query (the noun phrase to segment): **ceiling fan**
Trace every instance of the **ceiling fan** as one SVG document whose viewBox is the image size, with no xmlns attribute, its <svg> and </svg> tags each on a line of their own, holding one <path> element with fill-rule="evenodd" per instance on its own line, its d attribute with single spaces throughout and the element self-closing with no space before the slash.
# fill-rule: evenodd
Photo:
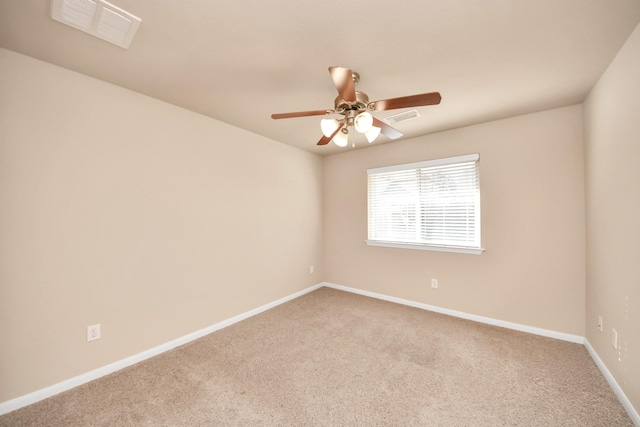
<svg viewBox="0 0 640 427">
<path fill-rule="evenodd" d="M 374 141 L 380 133 L 391 139 L 396 139 L 402 136 L 401 132 L 371 115 L 370 111 L 381 111 L 439 104 L 441 100 L 440 94 L 435 92 L 413 95 L 370 102 L 368 96 L 364 92 L 356 91 L 355 87 L 360 78 L 359 74 L 347 68 L 341 67 L 329 67 L 329 72 L 339 94 L 335 101 L 333 110 L 319 110 L 272 114 L 272 119 L 278 119 L 339 114 L 343 116 L 338 119 L 321 119 L 321 128 L 323 136 L 316 145 L 325 145 L 333 140 L 335 144 L 341 147 L 346 147 L 348 143 L 349 128 L 353 128 L 360 133 L 363 133 L 370 143 Z"/>
</svg>

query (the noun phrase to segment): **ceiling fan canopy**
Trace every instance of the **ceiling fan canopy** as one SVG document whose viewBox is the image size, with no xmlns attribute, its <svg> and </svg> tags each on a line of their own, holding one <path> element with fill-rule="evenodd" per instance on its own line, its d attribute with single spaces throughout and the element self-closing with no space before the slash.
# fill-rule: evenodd
<svg viewBox="0 0 640 427">
<path fill-rule="evenodd" d="M 402 136 L 401 132 L 373 116 L 371 112 L 440 104 L 441 98 L 439 92 L 433 92 L 370 102 L 367 94 L 354 89 L 361 78 L 358 73 L 343 67 L 329 67 L 329 72 L 339 94 L 334 101 L 334 109 L 304 111 L 287 113 L 271 114 L 272 119 L 278 119 L 339 114 L 344 117 L 337 119 L 322 119 L 321 124 L 323 136 L 316 145 L 325 145 L 333 140 L 336 145 L 343 147 L 348 145 L 349 128 L 355 129 L 358 133 L 363 133 L 370 143 L 374 141 L 380 133 L 391 139 L 396 139 Z"/>
</svg>

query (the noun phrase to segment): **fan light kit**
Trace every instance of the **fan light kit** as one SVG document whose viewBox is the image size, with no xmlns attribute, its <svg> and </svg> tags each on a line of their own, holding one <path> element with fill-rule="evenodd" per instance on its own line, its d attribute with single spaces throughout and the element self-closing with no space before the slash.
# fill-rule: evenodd
<svg viewBox="0 0 640 427">
<path fill-rule="evenodd" d="M 441 100 L 440 93 L 434 92 L 370 102 L 368 96 L 364 93 L 354 89 L 360 78 L 359 74 L 343 67 L 329 67 L 330 74 L 339 94 L 335 101 L 333 110 L 318 110 L 288 113 L 272 114 L 272 119 L 277 119 L 338 114 L 344 116 L 340 119 L 330 118 L 322 119 L 320 125 L 323 135 L 316 145 L 325 145 L 332 141 L 339 147 L 346 147 L 348 143 L 349 127 L 366 136 L 367 142 L 372 143 L 381 133 L 391 139 L 396 139 L 402 136 L 402 133 L 372 115 L 369 111 L 381 111 L 439 104 Z"/>
</svg>

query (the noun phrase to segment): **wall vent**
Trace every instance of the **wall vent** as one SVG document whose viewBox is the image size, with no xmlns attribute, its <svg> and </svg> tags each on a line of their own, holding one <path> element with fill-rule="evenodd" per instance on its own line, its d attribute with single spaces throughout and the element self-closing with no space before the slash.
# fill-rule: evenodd
<svg viewBox="0 0 640 427">
<path fill-rule="evenodd" d="M 383 119 L 383 121 L 390 125 L 403 121 L 420 117 L 419 111 L 415 110 L 410 110 L 408 111 L 389 116 Z"/>
<path fill-rule="evenodd" d="M 141 22 L 141 19 L 103 0 L 51 0 L 51 18 L 58 21 L 114 44 L 126 49 L 130 46 L 132 40 Z"/>
</svg>

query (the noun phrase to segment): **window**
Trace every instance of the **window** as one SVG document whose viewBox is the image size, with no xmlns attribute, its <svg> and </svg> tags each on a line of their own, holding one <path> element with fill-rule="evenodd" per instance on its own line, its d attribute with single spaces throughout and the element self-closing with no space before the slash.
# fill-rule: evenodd
<svg viewBox="0 0 640 427">
<path fill-rule="evenodd" d="M 467 155 L 409 164 L 378 168 L 368 170 L 368 245 L 482 254 L 480 239 L 480 219 L 479 154 Z"/>
</svg>

